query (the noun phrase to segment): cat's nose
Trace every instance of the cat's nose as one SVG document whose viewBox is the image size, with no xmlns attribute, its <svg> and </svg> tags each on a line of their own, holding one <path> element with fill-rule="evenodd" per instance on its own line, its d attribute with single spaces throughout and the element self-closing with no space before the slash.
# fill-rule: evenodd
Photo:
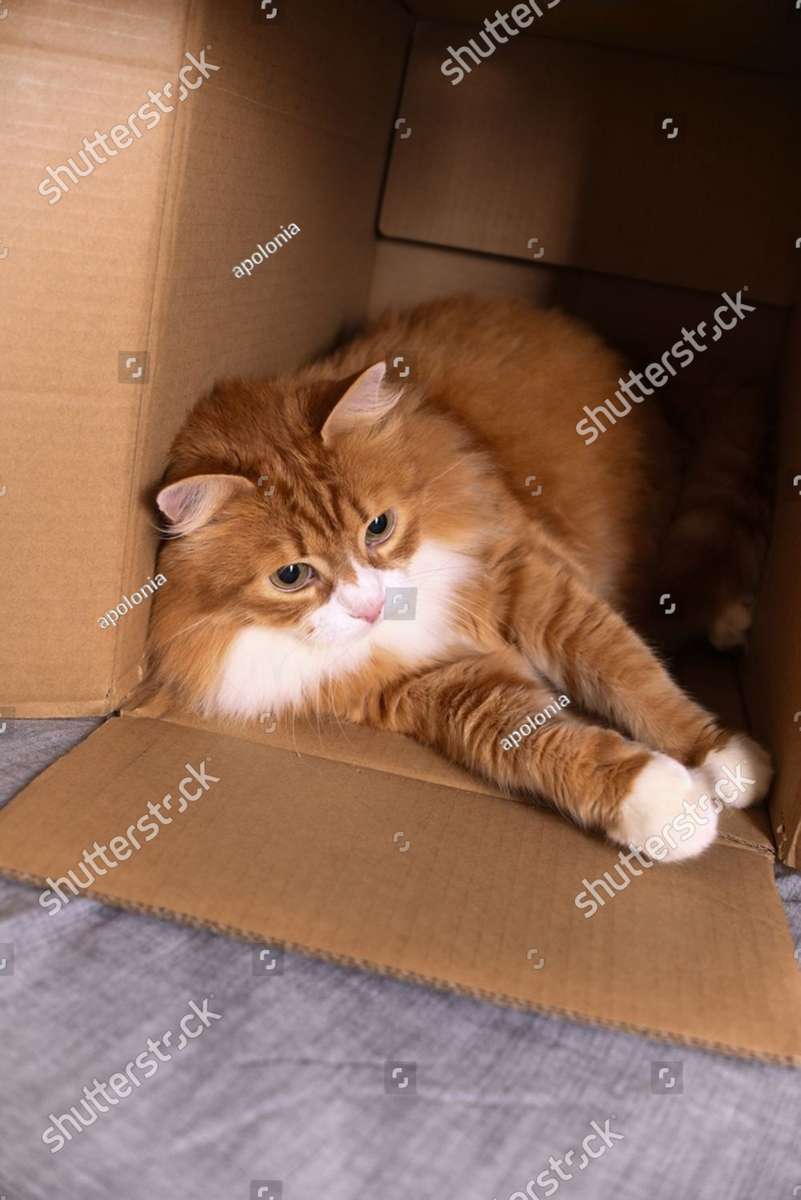
<svg viewBox="0 0 801 1200">
<path fill-rule="evenodd" d="M 380 617 L 383 611 L 384 603 L 383 598 L 378 599 L 368 599 L 360 600 L 348 606 L 348 613 L 355 618 L 364 620 L 373 625 Z"/>
</svg>

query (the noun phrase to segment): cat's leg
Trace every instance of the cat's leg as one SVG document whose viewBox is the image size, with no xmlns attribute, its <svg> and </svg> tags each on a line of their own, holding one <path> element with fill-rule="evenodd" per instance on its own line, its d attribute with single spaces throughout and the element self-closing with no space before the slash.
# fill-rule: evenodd
<svg viewBox="0 0 801 1200">
<path fill-rule="evenodd" d="M 503 788 L 538 793 L 583 826 L 600 829 L 621 845 L 634 845 L 654 855 L 649 838 L 660 837 L 659 859 L 678 859 L 696 856 L 716 838 L 718 812 L 709 799 L 703 799 L 704 785 L 675 760 L 633 742 L 613 730 L 595 726 L 575 717 L 552 693 L 517 653 L 510 650 L 473 656 L 392 682 L 367 701 L 360 717 L 374 726 L 410 735 Z"/>
<path fill-rule="evenodd" d="M 690 698 L 674 681 L 650 648 L 618 613 L 586 587 L 571 570 L 548 555 L 535 553 L 527 562 L 513 620 L 521 651 L 536 667 L 589 710 L 601 714 L 638 741 L 704 773 L 711 788 L 720 783 L 718 795 L 732 806 L 744 807 L 765 796 L 773 773 L 769 758 L 753 740 L 743 733 L 734 733 L 720 726 L 715 717 Z"/>
</svg>

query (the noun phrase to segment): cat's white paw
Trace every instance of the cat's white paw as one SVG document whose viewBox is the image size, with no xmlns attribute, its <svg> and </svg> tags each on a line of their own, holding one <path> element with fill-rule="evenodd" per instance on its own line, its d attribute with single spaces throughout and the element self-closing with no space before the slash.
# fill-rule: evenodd
<svg viewBox="0 0 801 1200">
<path fill-rule="evenodd" d="M 617 819 L 608 832 L 615 841 L 643 850 L 658 861 L 677 861 L 697 856 L 713 843 L 717 834 L 718 817 L 710 802 L 695 804 L 706 791 L 704 776 L 700 773 L 692 774 L 676 760 L 655 752 L 635 779 L 632 787 L 621 803 Z M 658 837 L 662 845 L 649 852 L 646 843 L 652 837 Z"/>
<path fill-rule="evenodd" d="M 721 749 L 709 752 L 701 767 L 706 779 L 706 785 L 711 794 L 717 795 L 728 807 L 744 808 L 763 798 L 769 789 L 773 774 L 771 759 L 759 744 L 745 734 L 734 734 Z"/>
<path fill-rule="evenodd" d="M 753 613 L 753 600 L 748 596 L 727 602 L 715 617 L 709 632 L 709 640 L 716 649 L 723 651 L 744 646 L 752 623 Z"/>
</svg>

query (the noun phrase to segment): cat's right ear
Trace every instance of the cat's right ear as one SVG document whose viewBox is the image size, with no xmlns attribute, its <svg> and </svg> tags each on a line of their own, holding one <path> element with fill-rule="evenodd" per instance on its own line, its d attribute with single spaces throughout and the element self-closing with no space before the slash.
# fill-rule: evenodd
<svg viewBox="0 0 801 1200">
<path fill-rule="evenodd" d="M 330 413 L 321 431 L 321 438 L 326 445 L 330 445 L 338 436 L 371 426 L 377 422 L 396 405 L 402 394 L 402 389 L 386 382 L 386 364 L 380 362 L 363 371 L 349 387 Z"/>
<path fill-rule="evenodd" d="M 205 474 L 190 477 L 168 485 L 160 490 L 156 498 L 157 505 L 170 522 L 170 531 L 173 536 L 187 535 L 203 526 L 225 502 L 235 495 L 256 489 L 256 485 L 244 476 L 224 474 Z"/>
</svg>

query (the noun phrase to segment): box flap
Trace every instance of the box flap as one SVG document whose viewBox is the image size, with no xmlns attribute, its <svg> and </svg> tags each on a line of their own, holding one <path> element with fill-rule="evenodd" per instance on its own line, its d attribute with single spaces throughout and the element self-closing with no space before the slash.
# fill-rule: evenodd
<svg viewBox="0 0 801 1200">
<path fill-rule="evenodd" d="M 689 865 L 652 868 L 605 898 L 595 883 L 618 862 L 614 848 L 544 810 L 470 791 L 343 764 L 156 720 L 115 718 L 35 781 L 0 813 L 0 872 L 51 888 L 97 844 L 122 859 L 102 876 L 78 874 L 98 899 L 352 964 L 506 1003 L 748 1056 L 801 1065 L 801 984 L 768 856 L 721 845 Z M 177 787 L 191 766 L 203 780 L 180 812 Z M 158 805 L 157 834 L 144 841 L 150 804 Z M 588 918 L 587 888 L 595 887 L 603 902 Z M 69 904 L 72 884 L 58 884 Z M 172 798 L 170 813 L 160 803 L 167 792 Z M 42 907 L 56 907 L 49 893 Z"/>
<path fill-rule="evenodd" d="M 789 305 L 799 269 L 795 244 L 801 185 L 798 170 L 798 95 L 790 80 L 534 37 L 514 37 L 478 63 L 460 55 L 470 72 L 457 82 L 441 73 L 442 64 L 467 43 L 470 30 L 464 26 L 425 25 L 417 29 L 400 110 L 413 135 L 394 144 L 380 223 L 384 235 L 644 279 L 717 293 L 749 286 L 751 299 Z M 771 196 L 771 220 L 759 220 L 766 194 Z"/>
<path fill-rule="evenodd" d="M 178 711 L 165 712 L 154 706 L 144 705 L 130 715 L 137 717 L 157 717 L 179 725 L 242 740 L 269 748 L 390 774 L 408 782 L 418 781 L 507 800 L 508 794 L 446 759 L 434 750 L 410 738 L 331 719 L 305 720 L 263 714 L 261 720 L 244 724 L 221 720 L 206 720 Z M 728 809 L 720 815 L 719 838 L 722 842 L 747 848 L 772 858 L 774 847 L 766 808 L 760 805 L 747 810 Z M 526 797 L 519 797 L 521 803 L 528 804 Z"/>
<path fill-rule="evenodd" d="M 300 754 L 386 772 L 411 780 L 417 780 L 507 799 L 507 793 L 452 762 L 433 749 L 405 736 L 383 732 L 330 718 L 300 719 L 291 714 L 262 713 L 257 720 L 245 723 L 224 719 L 204 719 L 195 714 L 169 708 L 166 700 L 156 698 L 123 710 L 123 715 L 159 719 Z M 736 660 L 696 645 L 681 651 L 670 669 L 689 693 L 731 729 L 748 729 L 748 720 L 743 706 Z M 774 847 L 766 806 L 759 805 L 746 810 L 728 809 L 721 814 L 719 838 L 773 857 Z"/>
</svg>

